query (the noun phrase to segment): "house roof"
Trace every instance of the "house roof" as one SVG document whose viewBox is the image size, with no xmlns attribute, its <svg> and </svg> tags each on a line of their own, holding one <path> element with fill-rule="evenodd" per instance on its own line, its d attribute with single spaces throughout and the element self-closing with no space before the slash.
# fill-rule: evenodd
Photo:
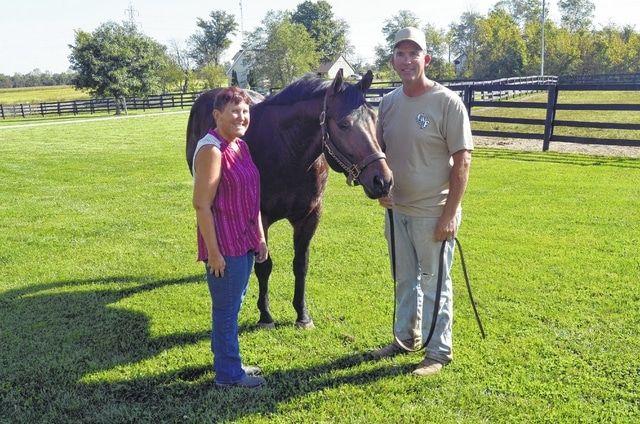
<svg viewBox="0 0 640 424">
<path fill-rule="evenodd" d="M 341 58 L 353 69 L 353 68 L 342 54 L 340 54 L 334 59 L 330 61 L 322 62 L 317 69 L 316 73 L 324 73 L 328 72 L 333 65 Z"/>
</svg>

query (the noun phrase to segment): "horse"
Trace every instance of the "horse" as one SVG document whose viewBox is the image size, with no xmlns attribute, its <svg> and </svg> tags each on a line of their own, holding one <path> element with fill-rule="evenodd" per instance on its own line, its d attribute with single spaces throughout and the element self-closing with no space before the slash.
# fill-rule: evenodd
<svg viewBox="0 0 640 424">
<path fill-rule="evenodd" d="M 293 305 L 297 314 L 296 327 L 306 329 L 314 328 L 314 324 L 306 305 L 305 292 L 310 243 L 319 223 L 322 207 L 322 199 L 328 176 L 328 164 L 333 170 L 346 174 L 348 184 L 360 184 L 369 198 L 375 199 L 387 195 L 392 184 L 392 175 L 376 137 L 376 114 L 363 95 L 372 83 L 373 75 L 370 70 L 357 84 L 346 83 L 340 69 L 332 82 L 311 76 L 306 76 L 294 82 L 278 93 L 252 105 L 250 111 L 250 124 L 243 139 L 248 144 L 252 158 L 260 173 L 260 206 L 264 231 L 268 241 L 268 229 L 276 221 L 287 219 L 293 228 L 294 255 L 293 268 L 295 283 Z M 214 98 L 219 88 L 202 93 L 192 105 L 187 127 L 186 158 L 190 171 L 196 143 L 215 125 L 212 114 Z M 264 328 L 274 328 L 275 324 L 269 310 L 268 284 L 273 265 L 270 255 L 265 262 L 255 264 L 254 268 L 259 284 L 258 306 L 260 313 L 258 325 Z M 260 100 L 254 93 L 250 93 L 255 100 Z"/>
</svg>

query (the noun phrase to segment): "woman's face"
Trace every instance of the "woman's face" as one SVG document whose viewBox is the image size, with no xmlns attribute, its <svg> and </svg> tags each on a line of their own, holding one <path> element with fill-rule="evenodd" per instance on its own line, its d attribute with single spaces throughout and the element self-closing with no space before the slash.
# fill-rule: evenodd
<svg viewBox="0 0 640 424">
<path fill-rule="evenodd" d="M 216 110 L 215 108 L 213 112 L 217 130 L 226 138 L 228 137 L 230 141 L 245 134 L 250 122 L 249 105 L 243 101 L 237 104 L 230 102 L 226 105 L 223 111 Z"/>
</svg>

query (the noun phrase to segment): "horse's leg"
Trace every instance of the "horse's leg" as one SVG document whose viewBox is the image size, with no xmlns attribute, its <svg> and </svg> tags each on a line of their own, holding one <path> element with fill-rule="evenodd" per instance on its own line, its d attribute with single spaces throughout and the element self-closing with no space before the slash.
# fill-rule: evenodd
<svg viewBox="0 0 640 424">
<path fill-rule="evenodd" d="M 306 276 L 308 269 L 309 248 L 310 242 L 317 228 L 320 218 L 320 207 L 318 207 L 300 221 L 292 222 L 294 233 L 294 249 L 293 270 L 295 278 L 295 284 L 293 305 L 297 313 L 296 327 L 306 329 L 313 329 L 314 325 L 306 306 L 305 296 Z"/>
<path fill-rule="evenodd" d="M 257 306 L 260 312 L 260 317 L 257 326 L 268 329 L 273 329 L 275 326 L 273 319 L 269 311 L 269 303 L 268 288 L 269 278 L 272 271 L 273 264 L 270 251 L 267 260 L 261 263 L 255 263 L 254 270 L 259 283 L 259 295 L 257 303 Z M 268 231 L 270 224 L 263 215 L 263 226 L 266 238 L 268 241 Z"/>
</svg>

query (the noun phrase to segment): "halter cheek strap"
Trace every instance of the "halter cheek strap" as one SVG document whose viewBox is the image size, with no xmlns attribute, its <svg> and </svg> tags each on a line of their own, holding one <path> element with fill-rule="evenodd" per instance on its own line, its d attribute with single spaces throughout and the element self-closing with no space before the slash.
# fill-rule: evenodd
<svg viewBox="0 0 640 424">
<path fill-rule="evenodd" d="M 340 150 L 336 144 L 332 141 L 328 131 L 326 121 L 327 99 L 327 95 L 324 95 L 323 108 L 319 117 L 319 122 L 321 129 L 322 143 L 324 152 L 332 157 L 347 174 L 347 184 L 352 185 L 359 182 L 358 179 L 362 171 L 369 165 L 377 160 L 381 160 L 386 158 L 385 154 L 381 152 L 375 152 L 365 158 L 357 164 L 353 164 Z"/>
</svg>

